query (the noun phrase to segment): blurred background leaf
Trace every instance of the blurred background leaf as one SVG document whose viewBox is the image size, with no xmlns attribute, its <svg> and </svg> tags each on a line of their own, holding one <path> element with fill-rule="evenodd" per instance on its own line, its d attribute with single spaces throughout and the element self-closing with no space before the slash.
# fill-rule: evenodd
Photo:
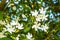
<svg viewBox="0 0 60 40">
<path fill-rule="evenodd" d="M 0 20 L 4 19 L 3 18 L 2 11 L 0 11 Z"/>
<path fill-rule="evenodd" d="M 4 38 L 0 38 L 0 40 L 12 40 L 12 39 L 5 37 Z"/>
</svg>

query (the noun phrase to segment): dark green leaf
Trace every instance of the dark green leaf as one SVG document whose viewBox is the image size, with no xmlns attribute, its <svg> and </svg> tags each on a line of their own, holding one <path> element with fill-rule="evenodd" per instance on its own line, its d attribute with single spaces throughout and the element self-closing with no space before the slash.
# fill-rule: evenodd
<svg viewBox="0 0 60 40">
<path fill-rule="evenodd" d="M 0 10 L 0 20 L 4 19 L 3 18 L 2 12 Z"/>
</svg>

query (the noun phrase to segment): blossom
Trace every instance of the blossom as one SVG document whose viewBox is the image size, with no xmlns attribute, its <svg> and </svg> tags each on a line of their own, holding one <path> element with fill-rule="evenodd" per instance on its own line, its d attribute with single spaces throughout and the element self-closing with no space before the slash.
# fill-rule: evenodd
<svg viewBox="0 0 60 40">
<path fill-rule="evenodd" d="M 53 13 L 50 13 L 49 17 L 51 18 L 55 18 L 54 17 Z"/>
<path fill-rule="evenodd" d="M 20 4 L 19 10 L 23 10 L 23 6 L 21 5 Z"/>
<path fill-rule="evenodd" d="M 14 6 L 14 3 L 11 3 L 7 6 L 9 7 Z"/>
<path fill-rule="evenodd" d="M 23 19 L 21 20 L 26 21 L 29 19 L 23 14 L 22 15 Z"/>
<path fill-rule="evenodd" d="M 8 1 L 10 0 L 6 0 L 6 3 L 10 2 Z"/>
<path fill-rule="evenodd" d="M 45 24 L 46 25 L 42 25 L 40 28 L 42 31 L 47 32 L 47 30 L 49 27 Z"/>
<path fill-rule="evenodd" d="M 40 14 L 36 14 L 37 16 L 36 17 L 36 21 L 40 21 L 43 20 L 41 21 L 48 20 L 48 18 L 47 20 L 48 15 L 46 15 L 46 11 L 48 8 L 48 7 L 44 9 L 43 10 L 43 6 L 40 10 L 39 8 Z"/>
<path fill-rule="evenodd" d="M 36 17 L 36 21 L 40 21 L 43 20 L 41 21 L 45 20 L 49 20 L 47 19 L 48 15 L 40 15 L 40 14 Z"/>
<path fill-rule="evenodd" d="M 39 15 L 36 17 L 36 21 L 41 21 L 41 20 L 43 16 L 42 15 Z"/>
<path fill-rule="evenodd" d="M 28 18 L 24 18 L 21 20 L 26 21 L 28 20 Z"/>
<path fill-rule="evenodd" d="M 5 25 L 6 24 L 5 21 L 0 20 L 0 24 Z"/>
<path fill-rule="evenodd" d="M 17 17 L 16 16 L 12 14 L 11 17 L 12 21 L 13 20 Z"/>
<path fill-rule="evenodd" d="M 14 6 L 11 8 L 15 11 L 16 10 L 16 6 Z"/>
<path fill-rule="evenodd" d="M 15 32 L 15 28 L 14 27 L 12 28 L 11 26 L 10 28 L 6 28 L 8 29 L 6 30 L 12 34 L 12 32 Z"/>
<path fill-rule="evenodd" d="M 46 7 L 45 10 L 42 6 L 40 10 L 39 8 L 40 13 L 42 14 L 46 14 L 46 10 L 50 7 Z"/>
<path fill-rule="evenodd" d="M 15 27 L 21 30 L 22 29 L 24 29 L 23 24 L 19 24 Z"/>
<path fill-rule="evenodd" d="M 60 16 L 60 13 L 57 13 L 57 16 Z"/>
<path fill-rule="evenodd" d="M 32 34 L 28 33 L 26 36 L 28 40 L 31 40 L 32 38 Z"/>
<path fill-rule="evenodd" d="M 22 16 L 24 19 L 26 17 L 23 13 Z"/>
<path fill-rule="evenodd" d="M 0 4 L 2 1 L 3 0 L 0 0 Z"/>
<path fill-rule="evenodd" d="M 4 33 L 8 30 L 6 28 L 3 28 L 2 32 Z"/>
<path fill-rule="evenodd" d="M 9 24 L 5 25 L 6 29 L 4 29 L 12 34 L 12 32 L 15 32 L 15 27 L 13 27 Z"/>
<path fill-rule="evenodd" d="M 20 35 L 18 34 L 15 40 L 19 40 Z"/>
<path fill-rule="evenodd" d="M 19 23 L 13 20 L 10 22 L 10 25 L 17 25 Z"/>
<path fill-rule="evenodd" d="M 42 20 L 42 21 L 45 20 L 49 20 L 47 19 L 48 15 L 43 15 Z"/>
<path fill-rule="evenodd" d="M 12 25 L 8 24 L 4 26 L 7 28 L 12 27 L 10 26 Z"/>
<path fill-rule="evenodd" d="M 15 5 L 16 4 L 20 4 L 19 3 L 20 0 L 14 0 Z"/>
<path fill-rule="evenodd" d="M 19 37 L 16 37 L 16 40 L 19 40 Z"/>
<path fill-rule="evenodd" d="M 41 14 L 45 14 L 46 12 L 43 8 L 43 7 L 40 9 L 39 10 Z"/>
<path fill-rule="evenodd" d="M 6 37 L 3 32 L 0 32 L 0 38 Z"/>
<path fill-rule="evenodd" d="M 36 2 L 39 4 L 41 4 L 41 2 L 39 1 Z"/>
<path fill-rule="evenodd" d="M 45 7 L 45 2 L 44 3 L 43 1 L 42 6 Z"/>
<path fill-rule="evenodd" d="M 31 11 L 32 16 L 37 16 L 38 15 L 38 11 L 36 9 L 35 11 Z"/>
<path fill-rule="evenodd" d="M 52 1 L 55 5 L 58 1 L 56 0 L 52 0 Z"/>
<path fill-rule="evenodd" d="M 40 23 L 36 23 L 31 27 L 33 28 L 37 31 L 39 28 L 40 30 L 40 26 L 41 24 Z"/>
</svg>

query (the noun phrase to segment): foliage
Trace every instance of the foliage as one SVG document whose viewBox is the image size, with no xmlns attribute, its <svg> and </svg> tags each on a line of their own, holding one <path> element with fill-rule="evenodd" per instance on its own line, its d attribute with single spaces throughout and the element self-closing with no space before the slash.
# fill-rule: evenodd
<svg viewBox="0 0 60 40">
<path fill-rule="evenodd" d="M 60 0 L 9 0 L 5 1 L 7 0 L 2 1 L 0 0 L 0 40 L 60 40 L 60 16 L 59 18 L 60 14 Z"/>
</svg>

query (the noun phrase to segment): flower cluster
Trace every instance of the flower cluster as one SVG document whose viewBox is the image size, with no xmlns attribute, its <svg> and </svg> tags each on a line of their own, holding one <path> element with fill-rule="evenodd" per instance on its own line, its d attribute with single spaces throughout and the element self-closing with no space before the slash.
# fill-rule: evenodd
<svg viewBox="0 0 60 40">
<path fill-rule="evenodd" d="M 0 33 L 0 34 L 2 34 L 0 35 L 0 38 L 6 37 L 8 36 L 14 40 L 35 40 L 36 37 L 35 36 L 37 33 L 35 33 L 41 31 L 46 33 L 46 32 L 49 32 L 47 31 L 49 29 L 49 26 L 48 25 L 49 23 L 45 23 L 48 20 L 48 14 L 46 14 L 46 12 L 49 7 L 46 7 L 46 8 L 40 7 L 37 11 L 35 8 L 34 10 L 30 10 L 34 8 L 34 5 L 33 4 L 30 4 L 28 5 L 26 4 L 27 3 L 27 0 L 24 1 L 24 3 L 23 2 L 21 2 L 22 0 L 13 0 L 13 1 L 10 1 L 8 0 L 6 2 L 8 6 L 7 7 L 8 8 L 8 12 L 6 12 L 6 16 L 4 16 L 5 18 L 3 20 L 0 20 L 0 26 L 3 26 L 3 28 L 2 28 L 2 33 Z M 41 4 L 41 2 L 40 1 L 37 1 L 38 4 Z M 28 2 L 33 3 L 33 1 L 31 0 Z M 29 5 L 32 5 L 31 7 Z M 4 35 L 3 35 L 3 32 L 4 32 Z M 1 35 L 3 35 L 2 37 Z M 20 3 L 22 3 L 20 4 Z M 33 30 L 31 31 L 31 30 Z M 41 0 L 42 1 L 42 0 Z M 25 4 L 24 3 L 25 3 Z M 9 35 L 10 35 L 10 36 Z"/>
<path fill-rule="evenodd" d="M 38 22 L 40 22 L 48 20 L 48 18 L 47 20 L 48 15 L 46 15 L 46 11 L 48 8 L 47 6 L 44 10 L 43 8 L 43 6 L 40 10 L 39 8 L 39 11 L 35 10 L 36 11 L 31 11 L 32 16 L 34 16 L 36 21 L 35 21 L 33 26 L 31 27 L 34 28 L 37 32 L 37 29 L 40 29 L 45 31 L 46 32 L 48 28 L 47 24 L 46 24 L 42 26 L 41 23 Z M 45 29 L 45 27 L 46 27 L 46 28 Z"/>
</svg>

